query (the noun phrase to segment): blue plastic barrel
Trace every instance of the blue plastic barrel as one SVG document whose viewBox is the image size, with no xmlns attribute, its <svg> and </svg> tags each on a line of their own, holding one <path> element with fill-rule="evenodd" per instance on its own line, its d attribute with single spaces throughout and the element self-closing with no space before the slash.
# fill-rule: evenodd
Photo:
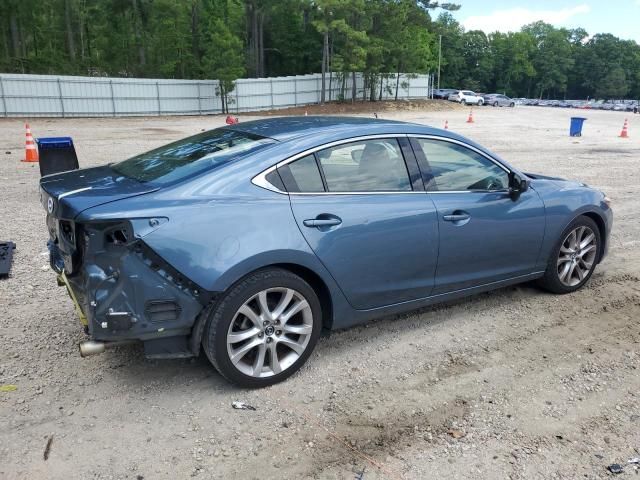
<svg viewBox="0 0 640 480">
<path fill-rule="evenodd" d="M 581 117 L 571 117 L 570 130 L 570 136 L 572 137 L 581 136 L 582 134 L 582 129 L 584 121 L 588 119 Z"/>
</svg>

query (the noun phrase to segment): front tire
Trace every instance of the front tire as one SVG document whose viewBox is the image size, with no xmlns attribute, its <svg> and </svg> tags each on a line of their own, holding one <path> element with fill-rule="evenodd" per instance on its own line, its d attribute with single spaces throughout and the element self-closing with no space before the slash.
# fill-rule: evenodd
<svg viewBox="0 0 640 480">
<path fill-rule="evenodd" d="M 601 240 L 599 228 L 591 218 L 584 216 L 580 216 L 573 221 L 562 233 L 550 256 L 544 276 L 538 282 L 541 287 L 553 293 L 562 294 L 570 293 L 582 288 L 592 275 L 599 259 Z"/>
<path fill-rule="evenodd" d="M 214 367 L 229 381 L 243 387 L 255 388 L 268 386 L 284 380 L 297 371 L 306 361 L 316 345 L 320 334 L 322 313 L 319 299 L 307 282 L 291 272 L 278 268 L 269 268 L 252 273 L 229 289 L 210 312 L 203 338 L 203 349 Z"/>
</svg>

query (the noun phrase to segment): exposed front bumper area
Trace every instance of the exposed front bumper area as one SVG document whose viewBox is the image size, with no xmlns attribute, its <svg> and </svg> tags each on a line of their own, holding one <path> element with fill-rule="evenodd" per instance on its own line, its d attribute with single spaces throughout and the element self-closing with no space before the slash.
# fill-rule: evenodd
<svg viewBox="0 0 640 480">
<path fill-rule="evenodd" d="M 120 344 L 124 341 L 143 341 L 148 356 L 161 357 L 189 356 L 188 338 L 198 315 L 211 298 L 211 294 L 198 287 L 166 263 L 139 238 L 135 237 L 131 225 L 125 222 L 121 224 L 86 224 L 76 228 L 74 249 L 53 239 L 48 243 L 51 267 L 59 274 L 58 282 L 66 287 L 92 343 L 85 343 L 81 348 L 87 355 L 100 353 L 112 343 Z"/>
</svg>

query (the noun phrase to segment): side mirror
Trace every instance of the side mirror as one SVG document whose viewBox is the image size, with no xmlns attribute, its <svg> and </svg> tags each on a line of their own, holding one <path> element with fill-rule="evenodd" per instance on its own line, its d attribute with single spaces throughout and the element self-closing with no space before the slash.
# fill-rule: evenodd
<svg viewBox="0 0 640 480">
<path fill-rule="evenodd" d="M 522 193 L 526 192 L 529 188 L 529 180 L 523 179 L 512 171 L 509 175 L 509 195 L 514 201 L 518 199 Z"/>
</svg>

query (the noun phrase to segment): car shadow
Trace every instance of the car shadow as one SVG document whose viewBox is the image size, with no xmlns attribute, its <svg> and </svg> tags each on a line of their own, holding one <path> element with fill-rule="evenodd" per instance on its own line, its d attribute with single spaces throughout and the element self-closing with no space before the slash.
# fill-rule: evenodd
<svg viewBox="0 0 640 480">
<path fill-rule="evenodd" d="M 115 348 L 107 353 L 109 357 L 106 370 L 111 371 L 117 382 L 141 389 L 160 387 L 164 390 L 174 390 L 188 386 L 192 389 L 200 387 L 202 390 L 224 392 L 246 391 L 246 389 L 231 384 L 215 370 L 202 350 L 198 357 L 183 359 L 167 359 L 157 360 L 144 358 L 142 345 L 131 345 Z M 446 322 L 448 317 L 442 313 L 460 307 L 466 309 L 475 304 L 490 302 L 492 306 L 499 307 L 523 299 L 547 294 L 532 283 L 524 283 L 459 299 L 424 307 L 399 314 L 386 316 L 349 328 L 323 332 L 323 337 L 317 346 L 314 355 L 321 356 L 330 350 L 334 353 L 352 348 L 353 344 L 347 341 L 340 341 L 343 337 L 360 335 L 363 330 L 367 329 L 367 335 L 378 338 L 393 334 L 399 329 L 416 332 L 423 329 Z M 439 314 L 429 316 L 430 312 Z M 424 316 L 416 321 L 418 316 Z"/>
</svg>

